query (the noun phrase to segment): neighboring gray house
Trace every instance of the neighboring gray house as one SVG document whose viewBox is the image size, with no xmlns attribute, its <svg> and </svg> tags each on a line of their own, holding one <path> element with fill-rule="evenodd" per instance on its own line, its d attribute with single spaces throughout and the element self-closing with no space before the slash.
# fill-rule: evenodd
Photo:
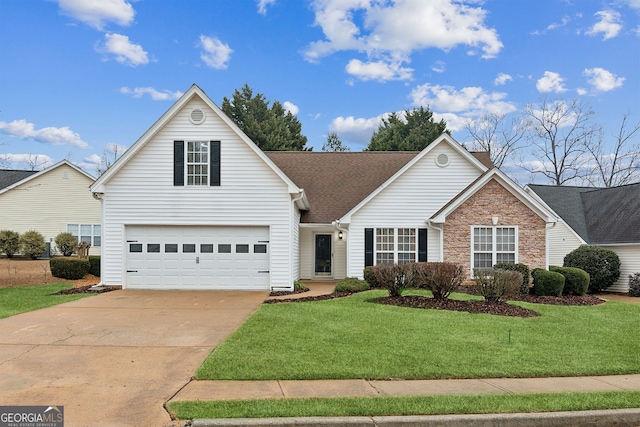
<svg viewBox="0 0 640 427">
<path fill-rule="evenodd" d="M 539 185 L 529 184 L 525 190 L 536 196 L 555 212 L 562 219 L 549 232 L 549 265 L 562 265 L 564 256 L 582 244 L 598 245 L 613 250 L 619 255 L 621 262 L 621 277 L 608 291 L 628 292 L 628 275 L 640 271 L 640 183 L 616 187 L 606 188 Z"/>
</svg>

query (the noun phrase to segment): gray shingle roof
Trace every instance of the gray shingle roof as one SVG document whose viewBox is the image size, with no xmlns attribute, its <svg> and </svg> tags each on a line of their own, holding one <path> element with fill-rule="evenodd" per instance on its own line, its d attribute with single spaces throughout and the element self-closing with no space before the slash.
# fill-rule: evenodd
<svg viewBox="0 0 640 427">
<path fill-rule="evenodd" d="M 40 171 L 16 170 L 0 169 L 0 190 L 1 190 L 27 178 L 28 177 L 39 172 Z"/>
<path fill-rule="evenodd" d="M 265 153 L 297 186 L 304 189 L 310 206 L 309 210 L 302 213 L 301 223 L 327 224 L 342 217 L 392 176 L 416 156 L 419 152 L 388 151 L 382 152 L 344 152 L 274 151 Z M 493 167 L 487 152 L 470 153 L 488 167 Z"/>
<path fill-rule="evenodd" d="M 640 183 L 617 187 L 605 188 L 558 186 L 536 185 L 530 183 L 529 187 L 548 205 L 577 233 L 589 244 L 640 243 Z"/>
</svg>

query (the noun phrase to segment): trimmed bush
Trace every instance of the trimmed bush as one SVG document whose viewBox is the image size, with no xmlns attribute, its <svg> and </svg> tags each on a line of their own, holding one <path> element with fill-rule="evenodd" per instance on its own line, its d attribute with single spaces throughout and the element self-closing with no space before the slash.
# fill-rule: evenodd
<svg viewBox="0 0 640 427">
<path fill-rule="evenodd" d="M 507 300 L 511 297 L 518 294 L 521 288 L 523 280 L 522 275 L 519 271 L 512 270 L 492 269 L 474 269 L 474 276 L 476 283 L 476 287 L 485 300 L 490 303 L 496 303 Z"/>
<path fill-rule="evenodd" d="M 451 293 L 457 289 L 465 278 L 463 267 L 457 264 L 445 262 L 423 262 L 414 264 L 415 287 L 430 289 L 433 294 L 434 299 L 447 299 Z"/>
<path fill-rule="evenodd" d="M 17 232 L 10 230 L 0 230 L 0 254 L 5 253 L 8 258 L 12 258 L 14 254 L 19 251 L 19 240 L 20 236 Z"/>
<path fill-rule="evenodd" d="M 77 237 L 67 232 L 61 232 L 56 236 L 54 240 L 58 249 L 62 254 L 64 256 L 71 256 L 74 252 L 78 244 L 78 240 Z"/>
<path fill-rule="evenodd" d="M 46 246 L 44 238 L 42 234 L 33 230 L 31 230 L 26 232 L 21 235 L 19 241 L 20 253 L 23 255 L 32 259 L 36 259 L 40 257 L 44 252 L 46 250 Z"/>
<path fill-rule="evenodd" d="M 366 266 L 363 272 L 363 277 L 366 282 L 370 285 L 370 288 L 378 288 L 382 287 L 376 282 L 376 277 L 373 266 Z"/>
<path fill-rule="evenodd" d="M 580 268 L 588 273 L 590 277 L 589 292 L 591 293 L 603 291 L 611 286 L 617 281 L 620 276 L 620 261 L 618 256 L 614 251 L 601 247 L 589 245 L 582 245 L 565 256 L 564 261 L 564 266 Z"/>
<path fill-rule="evenodd" d="M 89 255 L 88 260 L 90 264 L 89 274 L 92 274 L 93 276 L 100 277 L 101 271 L 101 260 L 100 256 L 90 256 Z"/>
<path fill-rule="evenodd" d="M 549 271 L 560 273 L 565 277 L 565 284 L 563 290 L 563 295 L 585 295 L 588 290 L 590 279 L 589 274 L 583 270 L 575 267 L 566 267 L 550 266 Z"/>
<path fill-rule="evenodd" d="M 529 267 L 525 264 L 520 263 L 516 264 L 506 263 L 499 263 L 493 266 L 494 269 L 514 271 L 521 273 L 522 277 L 522 281 L 521 285 L 519 289 L 519 293 L 524 295 L 528 295 L 530 290 L 530 271 Z"/>
<path fill-rule="evenodd" d="M 401 296 L 404 289 L 415 287 L 414 274 L 414 263 L 409 263 L 405 264 L 381 264 L 371 267 L 372 270 L 375 277 L 374 282 L 381 288 L 389 290 L 389 296 L 394 297 Z"/>
<path fill-rule="evenodd" d="M 338 292 L 345 292 L 354 293 L 369 290 L 370 288 L 369 283 L 363 280 L 353 277 L 347 278 L 341 280 L 336 284 L 335 291 Z"/>
<path fill-rule="evenodd" d="M 57 257 L 50 259 L 49 263 L 52 276 L 70 280 L 76 280 L 81 279 L 89 273 L 90 263 L 87 259 L 74 257 Z"/>
<path fill-rule="evenodd" d="M 533 287 L 534 293 L 538 296 L 561 296 L 565 282 L 565 277 L 559 273 L 537 268 L 532 271 L 533 281 Z"/>
<path fill-rule="evenodd" d="M 637 272 L 632 275 L 629 275 L 629 295 L 633 297 L 640 297 L 640 272 Z"/>
</svg>

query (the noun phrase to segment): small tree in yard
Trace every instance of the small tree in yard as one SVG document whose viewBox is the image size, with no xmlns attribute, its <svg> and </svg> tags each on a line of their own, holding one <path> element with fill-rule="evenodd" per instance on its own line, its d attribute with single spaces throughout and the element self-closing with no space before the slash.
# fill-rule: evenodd
<svg viewBox="0 0 640 427">
<path fill-rule="evenodd" d="M 18 252 L 19 248 L 19 240 L 20 236 L 19 233 L 9 230 L 0 230 L 0 253 L 5 253 L 8 258 L 12 258 L 14 254 Z"/>
<path fill-rule="evenodd" d="M 474 277 L 476 282 L 476 286 L 479 292 L 488 303 L 496 303 L 507 300 L 508 298 L 518 294 L 523 280 L 521 272 L 512 270 L 490 269 L 474 269 Z"/>
<path fill-rule="evenodd" d="M 448 298 L 451 292 L 455 291 L 465 278 L 463 267 L 457 264 L 445 262 L 430 262 L 428 263 L 417 263 L 414 268 L 415 274 L 415 281 L 417 287 L 429 289 L 433 294 L 434 299 L 442 300 Z"/>
<path fill-rule="evenodd" d="M 580 268 L 588 273 L 590 277 L 589 290 L 591 293 L 603 291 L 611 286 L 617 281 L 620 276 L 620 261 L 618 256 L 614 251 L 601 247 L 590 245 L 582 245 L 565 256 L 564 261 L 564 266 Z"/>
<path fill-rule="evenodd" d="M 633 297 L 640 297 L 640 272 L 638 272 L 631 275 L 629 275 L 629 295 Z"/>
<path fill-rule="evenodd" d="M 22 234 L 19 239 L 20 253 L 32 259 L 36 259 L 42 255 L 46 248 L 44 237 L 38 231 L 31 230 Z"/>
<path fill-rule="evenodd" d="M 55 242 L 57 247 L 64 256 L 71 256 L 75 250 L 78 243 L 77 237 L 67 232 L 60 232 L 55 238 Z"/>
<path fill-rule="evenodd" d="M 414 272 L 413 264 L 407 263 L 409 264 L 381 264 L 371 267 L 371 274 L 375 276 L 375 283 L 382 288 L 387 289 L 390 297 L 400 297 L 405 289 L 415 287 Z"/>
</svg>

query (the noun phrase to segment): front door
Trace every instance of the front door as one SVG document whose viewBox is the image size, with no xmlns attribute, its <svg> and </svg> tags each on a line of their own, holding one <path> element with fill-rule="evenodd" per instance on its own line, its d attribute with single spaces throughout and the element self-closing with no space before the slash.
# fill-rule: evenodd
<svg viewBox="0 0 640 427">
<path fill-rule="evenodd" d="M 315 234 L 315 270 L 314 275 L 319 276 L 332 277 L 332 240 L 333 236 L 330 234 Z"/>
</svg>

